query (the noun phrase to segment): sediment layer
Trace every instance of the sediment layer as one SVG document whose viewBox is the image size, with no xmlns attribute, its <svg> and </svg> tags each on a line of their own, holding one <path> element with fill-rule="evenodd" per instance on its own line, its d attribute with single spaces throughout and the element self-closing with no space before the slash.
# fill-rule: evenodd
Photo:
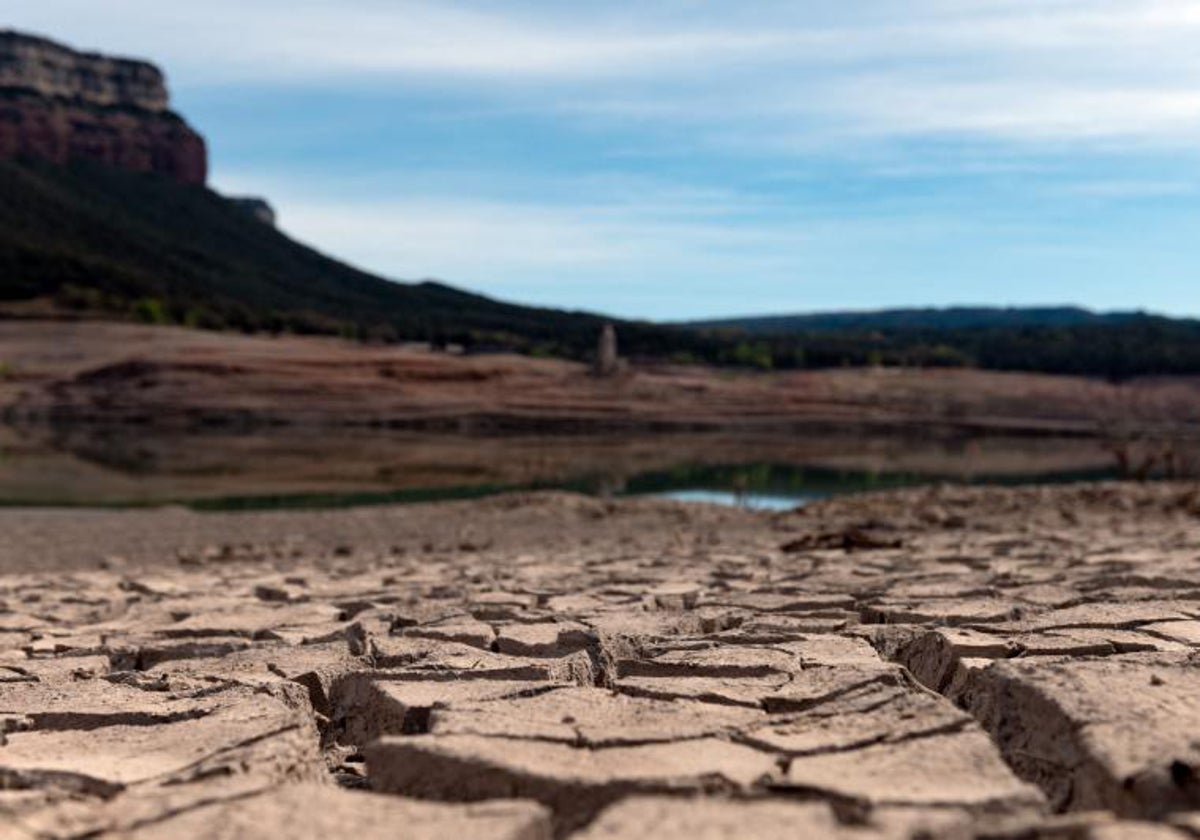
<svg viewBox="0 0 1200 840">
<path fill-rule="evenodd" d="M 39 159 L 62 165 L 83 161 L 96 162 L 132 171 L 154 173 L 192 184 L 204 184 L 207 177 L 207 151 L 204 139 L 171 109 L 164 74 L 151 63 L 80 52 L 42 38 L 8 30 L 0 32 L 0 159 Z"/>
</svg>

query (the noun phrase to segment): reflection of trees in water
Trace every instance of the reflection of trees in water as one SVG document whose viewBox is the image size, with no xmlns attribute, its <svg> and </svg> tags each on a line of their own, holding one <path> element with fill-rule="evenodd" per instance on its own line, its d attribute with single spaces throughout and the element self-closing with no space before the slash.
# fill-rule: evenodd
<svg viewBox="0 0 1200 840">
<path fill-rule="evenodd" d="M 1154 477 L 1174 479 L 1200 477 L 1200 442 L 1194 431 L 1200 419 L 1193 412 L 1194 385 L 1177 383 L 1170 389 L 1148 389 L 1136 383 L 1125 383 L 1099 393 L 1093 408 L 1100 436 L 1121 477 L 1143 480 Z"/>
<path fill-rule="evenodd" d="M 624 470 L 613 470 L 613 471 L 597 474 L 585 483 L 589 488 L 592 494 L 602 498 L 612 498 L 622 495 L 626 492 L 628 477 Z"/>
<path fill-rule="evenodd" d="M 911 486 L 946 481 L 958 483 L 1026 483 L 1031 481 L 1056 482 L 1112 478 L 1112 470 L 1094 469 L 1032 475 L 977 475 L 965 481 L 961 477 L 915 472 L 884 472 L 834 469 L 787 464 L 755 463 L 720 465 L 682 465 L 669 471 L 648 473 L 633 477 L 628 482 L 626 492 L 633 495 L 655 494 L 694 490 L 724 491 L 733 495 L 738 504 L 748 504 L 756 497 L 771 496 L 794 497 L 825 496 Z"/>
<path fill-rule="evenodd" d="M 764 464 L 736 467 L 731 476 L 729 488 L 733 494 L 736 505 L 743 507 L 748 506 L 754 496 L 771 492 L 772 482 L 772 467 Z"/>
<path fill-rule="evenodd" d="M 735 504 L 740 507 L 745 507 L 748 503 L 750 480 L 744 473 L 738 472 L 733 475 L 731 488 L 733 492 Z"/>
<path fill-rule="evenodd" d="M 667 471 L 645 473 L 631 478 L 627 484 L 627 492 L 634 494 L 658 493 L 686 490 L 718 490 L 730 492 L 743 501 L 753 496 L 768 495 L 804 495 L 815 492 L 822 493 L 848 492 L 871 487 L 901 486 L 921 480 L 919 476 L 904 473 L 892 474 L 879 474 L 861 471 L 837 470 L 787 464 L 751 463 L 747 464 L 683 464 Z"/>
<path fill-rule="evenodd" d="M 1057 473 L 988 474 L 988 464 L 1006 464 L 996 453 L 1021 453 L 1023 469 L 1036 469 L 1045 453 L 1060 454 L 1058 444 L 1040 438 L 1032 448 L 1026 443 L 959 435 L 945 438 L 809 436 L 752 439 L 745 441 L 684 435 L 644 438 L 484 437 L 273 429 L 254 432 L 166 433 L 133 427 L 111 429 L 78 427 L 18 431 L 33 447 L 63 452 L 83 463 L 139 480 L 147 497 L 156 498 L 156 487 L 178 500 L 179 482 L 151 483 L 151 477 L 205 479 L 184 485 L 192 498 L 278 495 L 281 508 L 292 504 L 296 493 L 316 493 L 314 504 L 357 503 L 418 500 L 430 491 L 455 494 L 524 489 L 567 489 L 605 497 L 711 490 L 729 494 L 742 506 L 770 497 L 805 498 L 942 481 L 1046 481 L 1111 477 L 1115 470 L 1091 469 Z M 1097 460 L 1084 463 L 1101 464 L 1104 456 L 1096 447 Z"/>
<path fill-rule="evenodd" d="M 164 456 L 160 443 L 156 443 L 152 437 L 131 434 L 128 429 L 87 429 L 83 430 L 56 431 L 51 440 L 51 447 L 56 450 L 66 452 L 82 461 L 115 471 L 136 476 L 146 476 L 161 473 Z"/>
</svg>

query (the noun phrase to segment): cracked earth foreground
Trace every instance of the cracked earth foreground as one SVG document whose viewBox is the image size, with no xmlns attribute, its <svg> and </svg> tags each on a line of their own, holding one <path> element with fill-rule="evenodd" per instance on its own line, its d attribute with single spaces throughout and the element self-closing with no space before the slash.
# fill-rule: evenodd
<svg viewBox="0 0 1200 840">
<path fill-rule="evenodd" d="M 561 494 L 527 495 L 460 504 L 324 513 L 203 515 L 174 510 L 131 512 L 6 511 L 0 519 L 0 838 L 34 838 L 577 838 L 1154 838 L 1200 837 L 1200 493 L 1182 485 L 1087 485 L 1066 488 L 918 490 L 839 500 L 794 513 L 764 514 L 645 501 L 610 503 Z"/>
</svg>

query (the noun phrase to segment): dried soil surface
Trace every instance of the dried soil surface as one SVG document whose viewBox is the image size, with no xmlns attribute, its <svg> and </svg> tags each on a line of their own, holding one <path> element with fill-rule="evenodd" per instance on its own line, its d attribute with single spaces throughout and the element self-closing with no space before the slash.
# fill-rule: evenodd
<svg viewBox="0 0 1200 840">
<path fill-rule="evenodd" d="M 0 521 L 0 838 L 443 838 L 946 838 L 1184 838 L 1200 836 L 1200 498 L 1189 486 L 1108 484 L 1053 488 L 928 489 L 842 499 L 793 513 L 767 514 L 656 502 L 611 503 L 563 494 L 511 496 L 469 503 L 319 513 L 203 515 L 174 510 L 129 512 L 3 511 Z"/>
</svg>

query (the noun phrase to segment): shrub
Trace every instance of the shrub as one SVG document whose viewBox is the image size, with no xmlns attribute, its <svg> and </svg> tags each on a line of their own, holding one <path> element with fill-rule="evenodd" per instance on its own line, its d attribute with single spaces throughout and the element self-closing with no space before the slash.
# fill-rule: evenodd
<svg viewBox="0 0 1200 840">
<path fill-rule="evenodd" d="M 155 325 L 164 325 L 172 322 L 164 302 L 155 298 L 142 298 L 135 301 L 130 309 L 133 315 L 139 322 Z"/>
</svg>

